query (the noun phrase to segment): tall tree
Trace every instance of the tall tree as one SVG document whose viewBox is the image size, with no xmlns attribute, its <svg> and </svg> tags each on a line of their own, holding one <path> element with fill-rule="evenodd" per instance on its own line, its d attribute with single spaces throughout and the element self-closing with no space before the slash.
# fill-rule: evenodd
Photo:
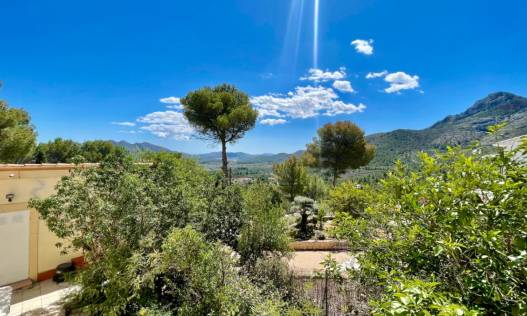
<svg viewBox="0 0 527 316">
<path fill-rule="evenodd" d="M 221 143 L 222 149 L 222 169 L 225 175 L 228 176 L 228 165 L 226 145 L 235 141 L 243 137 L 246 132 L 254 127 L 258 115 L 257 111 L 253 109 L 246 94 L 239 90 L 234 85 L 223 84 L 213 88 L 207 87 L 189 93 L 180 101 L 184 106 L 184 114 L 192 126 L 201 134 L 208 138 Z"/>
<path fill-rule="evenodd" d="M 373 145 L 368 144 L 365 139 L 363 130 L 351 122 L 347 121 L 340 121 L 333 124 L 328 123 L 317 131 L 318 137 L 315 138 L 311 144 L 308 144 L 303 160 L 311 166 L 316 167 L 329 169 L 331 171 L 334 187 L 339 176 L 344 173 L 347 169 L 356 169 L 367 164 L 373 159 L 375 150 Z"/>
<path fill-rule="evenodd" d="M 87 141 L 82 144 L 81 149 L 81 154 L 87 162 L 100 162 L 113 155 L 118 154 L 125 154 L 126 150 L 122 147 L 116 146 L 111 141 L 97 140 L 92 141 Z"/>
<path fill-rule="evenodd" d="M 70 162 L 76 156 L 80 155 L 80 145 L 72 140 L 64 139 L 60 138 L 56 138 L 56 139 L 47 143 L 42 143 L 37 146 L 35 157 L 35 162 L 38 163 L 48 162 L 51 163 L 63 163 Z"/>
<path fill-rule="evenodd" d="M 28 113 L 22 109 L 12 108 L 8 106 L 7 102 L 0 100 L 0 162 L 7 163 L 19 163 L 24 161 L 30 156 L 34 149 L 36 140 L 36 133 L 33 127 L 30 123 L 30 117 Z"/>
<path fill-rule="evenodd" d="M 290 201 L 294 200 L 295 196 L 302 194 L 306 188 L 308 179 L 308 176 L 306 171 L 300 160 L 295 156 L 290 156 L 286 161 L 280 164 L 275 164 L 273 167 L 273 171 L 278 181 L 279 186 L 282 192 L 287 196 Z"/>
</svg>

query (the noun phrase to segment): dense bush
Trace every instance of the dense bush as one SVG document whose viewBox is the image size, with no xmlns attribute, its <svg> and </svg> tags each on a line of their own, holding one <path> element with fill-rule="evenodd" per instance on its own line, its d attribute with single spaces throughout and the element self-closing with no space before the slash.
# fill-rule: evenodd
<svg viewBox="0 0 527 316">
<path fill-rule="evenodd" d="M 280 164 L 273 165 L 273 172 L 277 179 L 280 189 L 289 201 L 294 201 L 295 196 L 303 194 L 305 192 L 308 182 L 308 175 L 306 169 L 302 163 L 300 159 L 293 155 L 288 158 L 287 160 Z"/>
<path fill-rule="evenodd" d="M 249 186 L 244 193 L 244 204 L 246 212 L 246 224 L 242 227 L 239 239 L 238 248 L 242 262 L 252 265 L 260 258 L 262 258 L 267 254 L 277 253 L 281 256 L 289 250 L 289 241 L 285 217 L 285 213 L 281 205 L 280 200 L 276 195 L 276 191 L 268 184 L 259 183 Z"/>
<path fill-rule="evenodd" d="M 480 309 L 491 315 L 522 314 L 527 313 L 527 222 L 526 218 L 527 200 L 527 167 L 512 158 L 516 154 L 500 151 L 495 155 L 480 156 L 476 151 L 468 153 L 460 149 L 449 149 L 448 152 L 433 157 L 422 153 L 419 171 L 409 172 L 400 164 L 383 182 L 374 202 L 366 210 L 362 217 L 342 216 L 337 229 L 340 234 L 348 237 L 356 251 L 362 251 L 360 277 L 363 282 L 394 284 L 394 278 L 420 279 L 424 281 L 432 279 L 437 283 L 437 290 L 452 297 L 459 297 L 461 303 L 473 309 Z"/>
<path fill-rule="evenodd" d="M 67 306 L 87 314 L 108 315 L 279 315 L 302 311 L 303 305 L 292 300 L 284 282 L 267 282 L 264 287 L 256 275 L 270 275 L 263 272 L 276 271 L 261 263 L 278 258 L 288 250 L 288 238 L 281 198 L 275 189 L 267 184 L 256 184 L 245 189 L 211 176 L 195 162 L 176 155 L 163 153 L 149 156 L 149 164 L 137 164 L 124 155 L 113 155 L 96 167 L 74 169 L 71 175 L 62 179 L 57 186 L 57 192 L 49 198 L 31 201 L 30 205 L 38 210 L 52 232 L 71 243 L 60 245 L 65 252 L 73 248 L 83 250 L 88 264 L 73 279 L 82 286 Z M 235 250 L 243 256 L 240 262 Z"/>
<path fill-rule="evenodd" d="M 6 101 L 0 100 L 0 163 L 18 163 L 25 162 L 32 153 L 35 146 L 36 133 L 33 126 L 30 121 L 30 116 L 25 110 L 16 108 L 9 107 Z"/>
<path fill-rule="evenodd" d="M 303 195 L 312 199 L 319 201 L 326 197 L 329 191 L 329 187 L 325 180 L 321 177 L 315 174 L 310 174 L 307 178 L 306 186 L 302 195 Z"/>
<path fill-rule="evenodd" d="M 139 253 L 157 252 L 168 233 L 173 229 L 191 225 L 206 232 L 205 238 L 212 241 L 218 240 L 229 245 L 233 245 L 241 228 L 242 197 L 238 187 L 224 187 L 222 180 L 218 182 L 193 161 L 168 154 L 161 154 L 153 158 L 151 164 L 134 164 L 127 156 L 116 154 L 94 168 L 75 168 L 71 175 L 62 179 L 57 186 L 57 192 L 49 198 L 31 201 L 30 205 L 38 210 L 52 232 L 61 238 L 69 241 L 68 245 L 61 245 L 64 252 L 74 248 L 83 250 L 88 266 L 77 276 L 82 289 L 77 297 L 77 306 L 81 306 L 90 313 L 115 314 L 124 313 L 136 303 L 127 275 L 122 274 L 130 268 L 130 260 Z"/>
<path fill-rule="evenodd" d="M 139 268 L 134 272 L 136 276 L 134 282 L 139 296 L 150 300 L 153 298 L 166 309 L 176 312 L 180 315 L 250 315 L 252 309 L 264 300 L 257 288 L 246 279 L 240 275 L 236 267 L 236 257 L 231 249 L 219 243 L 208 243 L 202 234 L 188 227 L 183 229 L 176 229 L 166 238 L 159 253 L 155 252 L 149 254 L 144 258 L 136 258 L 137 262 L 134 266 Z"/>
<path fill-rule="evenodd" d="M 373 200 L 373 195 L 372 190 L 369 186 L 356 184 L 350 181 L 346 181 L 341 183 L 333 189 L 329 191 L 329 196 L 327 201 L 327 205 L 334 214 L 341 213 L 345 213 L 357 217 L 364 213 L 366 208 Z"/>
<path fill-rule="evenodd" d="M 478 315 L 477 310 L 470 310 L 464 306 L 453 302 L 461 299 L 453 297 L 448 293 L 441 293 L 436 290 L 438 283 L 432 282 L 427 282 L 416 279 L 411 280 L 401 279 L 396 279 L 393 283 L 386 286 L 386 292 L 380 300 L 372 302 L 372 313 L 374 316 L 391 315 L 436 315 L 449 316 Z"/>
<path fill-rule="evenodd" d="M 126 150 L 122 147 L 116 146 L 113 142 L 100 140 L 91 141 L 87 141 L 83 143 L 78 143 L 72 140 L 59 138 L 45 143 L 40 143 L 37 147 L 33 159 L 35 163 L 70 163 L 78 161 L 94 163 L 103 161 L 108 157 L 125 154 Z"/>
</svg>

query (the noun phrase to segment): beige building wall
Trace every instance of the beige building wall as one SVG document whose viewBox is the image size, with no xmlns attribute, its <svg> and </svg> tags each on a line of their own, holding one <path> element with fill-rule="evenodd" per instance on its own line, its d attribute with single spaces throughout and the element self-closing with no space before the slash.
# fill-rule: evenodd
<svg viewBox="0 0 527 316">
<path fill-rule="evenodd" d="M 29 229 L 29 269 L 28 274 L 31 279 L 35 280 L 41 276 L 49 276 L 59 263 L 69 262 L 73 258 L 82 256 L 81 251 L 61 255 L 60 249 L 55 246 L 57 242 L 67 243 L 67 241 L 60 241 L 48 228 L 45 222 L 40 219 L 37 211 L 28 208 L 27 203 L 32 198 L 42 198 L 47 197 L 54 193 L 56 184 L 62 176 L 68 176 L 74 165 L 66 164 L 47 164 L 43 165 L 0 165 L 0 213 L 30 210 Z M 12 201 L 8 201 L 7 194 L 14 194 Z M 3 260 L 9 260 L 8 257 Z"/>
</svg>

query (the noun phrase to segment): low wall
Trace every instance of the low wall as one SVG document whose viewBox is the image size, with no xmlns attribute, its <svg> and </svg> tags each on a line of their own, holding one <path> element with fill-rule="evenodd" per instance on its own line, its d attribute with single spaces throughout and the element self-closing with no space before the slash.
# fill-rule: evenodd
<svg viewBox="0 0 527 316">
<path fill-rule="evenodd" d="M 295 251 L 342 251 L 348 249 L 348 242 L 345 240 L 308 240 L 306 241 L 297 241 L 290 243 L 290 247 Z"/>
</svg>

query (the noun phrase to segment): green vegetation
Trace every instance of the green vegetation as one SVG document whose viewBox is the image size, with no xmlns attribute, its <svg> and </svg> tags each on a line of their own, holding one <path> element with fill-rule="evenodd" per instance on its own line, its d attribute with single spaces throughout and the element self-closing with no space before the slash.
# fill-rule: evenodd
<svg viewBox="0 0 527 316">
<path fill-rule="evenodd" d="M 304 157 L 304 161 L 309 165 L 316 168 L 325 168 L 330 170 L 332 177 L 333 186 L 335 186 L 338 177 L 348 169 L 356 169 L 367 164 L 374 156 L 374 148 L 366 142 L 363 131 L 356 125 L 348 121 L 344 121 L 333 124 L 327 124 L 317 131 L 318 137 L 313 140 L 313 143 L 308 145 Z"/>
<path fill-rule="evenodd" d="M 152 154 L 149 158 L 152 164 L 136 164 L 128 157 L 119 152 L 108 157 L 98 167 L 74 169 L 71 175 L 62 179 L 57 186 L 57 192 L 49 198 L 31 201 L 30 206 L 36 208 L 53 233 L 72 243 L 68 246 L 60 245 L 65 252 L 74 248 L 83 250 L 88 265 L 74 277 L 82 287 L 70 303 L 70 307 L 91 314 L 111 314 L 162 313 L 182 315 L 277 315 L 303 309 L 303 303 L 292 300 L 286 283 L 279 288 L 269 285 L 265 287 L 265 292 L 252 281 L 254 269 L 262 276 L 264 267 L 276 269 L 277 264 L 267 265 L 263 262 L 288 252 L 288 236 L 280 196 L 273 187 L 263 183 L 244 188 L 226 183 L 208 173 L 195 162 L 170 153 Z M 241 255 L 240 261 L 233 251 Z"/>
<path fill-rule="evenodd" d="M 367 167 L 371 170 L 382 170 L 386 171 L 391 168 L 397 159 L 413 166 L 418 164 L 418 153 L 422 151 L 431 152 L 435 150 L 446 150 L 447 146 L 469 146 L 473 141 L 478 141 L 484 146 L 488 146 L 499 140 L 507 139 L 527 134 L 527 99 L 510 93 L 502 92 L 496 92 L 478 101 L 463 113 L 449 116 L 428 128 L 421 130 L 397 130 L 390 132 L 370 135 L 366 137 L 367 141 L 376 146 L 376 156 Z M 508 124 L 496 134 L 490 135 L 487 132 L 488 127 L 503 122 Z M 380 179 L 384 172 L 366 172 Z"/>
<path fill-rule="evenodd" d="M 92 163 L 104 161 L 106 158 L 119 153 L 122 155 L 125 153 L 125 149 L 121 147 L 116 146 L 113 142 L 100 140 L 91 141 L 87 141 L 81 144 L 70 140 L 59 138 L 56 139 L 47 143 L 42 143 L 37 146 L 34 157 L 35 163 L 60 163 L 83 162 L 90 162 Z"/>
<path fill-rule="evenodd" d="M 421 310 L 425 313 L 446 315 L 475 314 L 467 309 L 482 311 L 487 315 L 526 314 L 527 294 L 527 255 L 525 210 L 527 205 L 527 167 L 514 159 L 515 152 L 507 153 L 500 149 L 495 155 L 480 155 L 476 153 L 468 153 L 460 148 L 451 148 L 446 152 L 432 156 L 422 152 L 416 172 L 411 171 L 400 163 L 396 167 L 373 193 L 375 197 L 360 217 L 353 217 L 344 212 L 340 214 L 333 234 L 349 239 L 355 251 L 361 251 L 361 270 L 356 274 L 361 281 L 371 285 L 384 284 L 385 295 L 374 306 L 378 314 L 399 314 L 410 315 L 408 311 Z"/>
<path fill-rule="evenodd" d="M 346 181 L 341 183 L 332 190 L 329 193 L 327 204 L 332 213 L 337 214 L 343 214 L 352 215 L 354 218 L 362 215 L 367 207 L 374 201 L 374 196 L 371 189 L 366 185 L 365 186 L 354 183 L 350 181 Z"/>
<path fill-rule="evenodd" d="M 452 301 L 460 301 L 449 293 L 437 292 L 438 282 L 428 282 L 417 279 L 399 279 L 395 278 L 392 283 L 386 286 L 386 292 L 379 301 L 372 301 L 372 313 L 374 316 L 391 315 L 427 315 L 460 316 L 464 315 L 471 316 L 479 315 L 477 310 L 470 310 L 466 307 Z"/>
<path fill-rule="evenodd" d="M 274 175 L 276 176 L 280 190 L 286 195 L 290 202 L 294 200 L 295 196 L 300 195 L 304 193 L 307 187 L 308 179 L 308 175 L 306 169 L 302 164 L 300 160 L 295 156 L 291 156 L 283 163 L 274 165 L 273 168 Z"/>
<path fill-rule="evenodd" d="M 430 128 L 429 132 L 401 131 L 368 138 L 385 140 L 379 146 L 381 157 L 372 161 L 386 161 L 387 145 L 396 147 L 396 154 L 409 159 L 390 168 L 370 166 L 359 168 L 372 160 L 374 152 L 360 128 L 347 121 L 323 126 L 301 159 L 294 155 L 273 166 L 274 178 L 266 178 L 242 185 L 224 181 L 227 165 L 226 143 L 237 140 L 254 125 L 253 114 L 244 94 L 226 85 L 212 89 L 207 88 L 190 93 L 184 101 L 187 115 L 194 115 L 196 129 L 224 144 L 221 158 L 224 174 L 214 173 L 179 153 L 142 151 L 132 157 L 128 151 L 104 140 L 79 143 L 60 139 L 38 146 L 33 159 L 45 162 L 101 162 L 89 168 L 76 168 L 58 183 L 56 193 L 48 198 L 31 200 L 28 206 L 36 209 L 51 231 L 69 243 L 57 245 L 65 252 L 75 249 L 84 251 L 87 266 L 71 277 L 81 288 L 68 301 L 68 308 L 91 315 L 320 315 L 322 310 L 329 314 L 330 296 L 356 296 L 372 315 L 523 315 L 527 313 L 527 164 L 527 138 L 513 151 L 488 146 L 510 132 L 513 118 L 523 119 L 524 103 L 508 94 L 495 94 L 460 115 L 448 118 Z M 329 257 L 322 262 L 324 270 L 316 275 L 325 285 L 312 291 L 323 296 L 321 300 L 310 300 L 306 290 L 296 285 L 294 276 L 286 263 L 290 240 L 324 239 L 328 236 L 347 240 L 358 261 L 344 266 Z M 34 133 L 25 111 L 8 109 L 4 103 L 0 134 L 0 146 L 9 146 L 19 133 L 9 130 L 19 128 L 27 133 L 21 144 L 34 144 Z M 461 144 L 480 138 L 482 142 L 467 146 L 446 147 L 445 151 L 429 152 L 433 148 L 442 149 L 460 124 L 466 127 L 454 143 Z M 364 181 L 335 181 L 349 169 Z M 14 162 L 27 160 L 32 151 L 26 146 L 19 150 Z M 328 185 L 317 168 L 329 170 L 333 187 Z M 336 305 L 341 313 L 360 310 L 349 305 Z M 378 183 L 368 171 L 387 173 Z M 486 115 L 496 115 L 496 125 L 490 125 Z M 473 134 L 468 131 L 476 125 L 486 130 Z M 426 148 L 415 148 L 413 141 L 428 144 Z M 201 124 L 206 117 L 218 124 Z"/>
<path fill-rule="evenodd" d="M 274 252 L 281 257 L 289 251 L 289 241 L 287 230 L 287 224 L 285 220 L 285 215 L 279 195 L 273 187 L 262 183 L 258 183 L 249 186 L 244 193 L 245 208 L 247 212 L 246 217 L 246 223 L 242 228 L 239 239 L 239 252 L 242 263 L 247 263 L 251 268 L 260 259 L 265 258 L 265 254 L 269 252 Z"/>
<path fill-rule="evenodd" d="M 56 138 L 55 140 L 47 143 L 42 143 L 37 146 L 35 153 L 35 163 L 62 163 L 71 162 L 74 158 L 79 156 L 81 152 L 81 145 L 71 140 L 65 140 L 61 138 Z"/>
<path fill-rule="evenodd" d="M 30 157 L 34 149 L 36 140 L 36 133 L 33 127 L 30 123 L 30 117 L 28 113 L 22 109 L 14 108 L 10 108 L 6 102 L 0 99 L 0 163 L 21 163 L 27 161 Z"/>
<path fill-rule="evenodd" d="M 196 130 L 203 135 L 222 144 L 222 169 L 226 177 L 228 177 L 228 164 L 226 144 L 234 142 L 243 137 L 246 132 L 254 127 L 258 115 L 257 111 L 252 108 L 248 96 L 231 85 L 224 84 L 211 88 L 207 87 L 190 93 L 180 101 L 184 106 L 184 115 Z"/>
</svg>

